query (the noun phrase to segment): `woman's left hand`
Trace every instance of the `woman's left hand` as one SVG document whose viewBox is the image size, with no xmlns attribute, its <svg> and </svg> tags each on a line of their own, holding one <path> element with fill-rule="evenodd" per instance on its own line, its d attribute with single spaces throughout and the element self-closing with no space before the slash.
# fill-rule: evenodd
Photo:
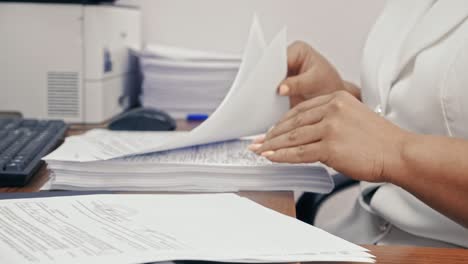
<svg viewBox="0 0 468 264">
<path fill-rule="evenodd" d="M 291 163 L 304 163 L 321 162 L 354 179 L 375 182 L 389 181 L 385 168 L 392 166 L 398 166 L 401 156 L 402 147 L 409 134 L 372 111 L 350 94 L 346 92 L 339 91 L 334 93 L 313 98 L 298 105 L 289 111 L 277 125 L 267 133 L 265 137 L 257 140 L 250 146 L 251 150 L 274 162 Z"/>
</svg>

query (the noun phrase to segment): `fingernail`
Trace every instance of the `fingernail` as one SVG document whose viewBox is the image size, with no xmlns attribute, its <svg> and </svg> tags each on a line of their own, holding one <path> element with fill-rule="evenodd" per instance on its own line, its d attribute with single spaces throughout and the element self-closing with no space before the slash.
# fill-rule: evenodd
<svg viewBox="0 0 468 264">
<path fill-rule="evenodd" d="M 248 146 L 248 148 L 250 151 L 254 151 L 254 152 L 261 148 L 262 144 L 252 144 Z"/>
<path fill-rule="evenodd" d="M 267 151 L 265 152 L 264 152 L 260 155 L 264 157 L 269 157 L 275 154 L 275 152 L 273 151 Z"/>
<path fill-rule="evenodd" d="M 279 90 L 279 94 L 284 96 L 288 95 L 290 90 L 288 86 L 283 84 L 283 85 L 280 86 Z"/>
<path fill-rule="evenodd" d="M 263 136 L 260 136 L 254 139 L 253 143 L 257 143 L 256 144 L 260 143 L 264 141 L 266 137 L 266 135 L 261 135 Z"/>
</svg>

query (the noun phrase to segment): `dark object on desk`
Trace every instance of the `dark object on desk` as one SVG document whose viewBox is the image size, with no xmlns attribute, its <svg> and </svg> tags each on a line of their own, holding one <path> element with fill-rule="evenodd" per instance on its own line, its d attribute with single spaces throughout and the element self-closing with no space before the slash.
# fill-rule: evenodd
<svg viewBox="0 0 468 264">
<path fill-rule="evenodd" d="M 22 114 L 18 112 L 10 112 L 0 111 L 0 119 L 5 119 L 10 118 L 8 119 L 18 118 L 22 118 Z"/>
<path fill-rule="evenodd" d="M 66 124 L 62 121 L 37 120 L 17 118 L 15 119 L 0 119 L 0 186 L 24 186 L 35 172 L 39 169 L 42 163 L 41 159 L 58 145 L 63 138 L 67 129 Z"/>
<path fill-rule="evenodd" d="M 162 111 L 156 109 L 148 108 L 138 108 L 123 113 L 115 118 L 111 121 L 108 127 L 110 130 L 125 131 L 171 131 L 176 129 L 176 121 L 172 118 L 166 113 Z"/>
<path fill-rule="evenodd" d="M 342 174 L 337 174 L 332 176 L 335 186 L 332 192 L 328 194 L 308 193 L 304 193 L 299 199 L 296 204 L 296 209 L 297 219 L 309 224 L 314 225 L 315 219 L 317 214 L 320 207 L 326 200 L 339 192 L 355 185 L 359 183 L 359 181 L 354 180 Z"/>
</svg>

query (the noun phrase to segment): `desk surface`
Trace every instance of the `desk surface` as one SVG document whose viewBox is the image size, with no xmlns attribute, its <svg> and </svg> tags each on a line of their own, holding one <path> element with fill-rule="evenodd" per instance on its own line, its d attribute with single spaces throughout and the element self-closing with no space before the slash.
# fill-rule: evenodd
<svg viewBox="0 0 468 264">
<path fill-rule="evenodd" d="M 377 263 L 386 264 L 405 263 L 424 264 L 441 263 L 468 264 L 468 250 L 456 249 L 438 249 L 432 248 L 410 247 L 376 246 L 366 246 L 377 259 Z M 246 197 L 258 203 L 284 214 L 295 217 L 295 207 L 294 196 L 292 192 L 240 192 L 239 195 Z M 0 192 L 37 192 L 40 188 L 48 179 L 48 172 L 44 165 L 31 180 L 27 186 L 20 188 L 0 188 Z M 68 135 L 79 134 L 93 127 L 81 126 L 73 126 Z M 177 122 L 180 130 L 188 130 L 197 125 L 196 123 Z"/>
<path fill-rule="evenodd" d="M 444 263 L 457 264 L 468 264 L 468 249 L 449 249 L 416 247 L 394 246 L 364 246 L 369 249 L 374 256 L 376 256 L 376 263 L 381 264 L 394 264 L 398 263 L 417 264 L 440 264 Z"/>
</svg>

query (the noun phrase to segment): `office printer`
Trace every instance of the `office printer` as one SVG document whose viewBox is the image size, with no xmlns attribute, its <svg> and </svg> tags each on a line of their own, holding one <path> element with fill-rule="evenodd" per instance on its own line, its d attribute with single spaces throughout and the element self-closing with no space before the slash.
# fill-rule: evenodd
<svg viewBox="0 0 468 264">
<path fill-rule="evenodd" d="M 57 4 L 0 2 L 0 112 L 20 112 L 24 117 L 31 118 L 61 119 L 73 123 L 97 123 L 105 121 L 123 110 L 128 103 L 124 96 L 134 89 L 138 89 L 138 64 L 135 57 L 131 55 L 129 48 L 139 49 L 141 44 L 140 21 L 140 12 L 137 8 L 109 5 Z"/>
</svg>

